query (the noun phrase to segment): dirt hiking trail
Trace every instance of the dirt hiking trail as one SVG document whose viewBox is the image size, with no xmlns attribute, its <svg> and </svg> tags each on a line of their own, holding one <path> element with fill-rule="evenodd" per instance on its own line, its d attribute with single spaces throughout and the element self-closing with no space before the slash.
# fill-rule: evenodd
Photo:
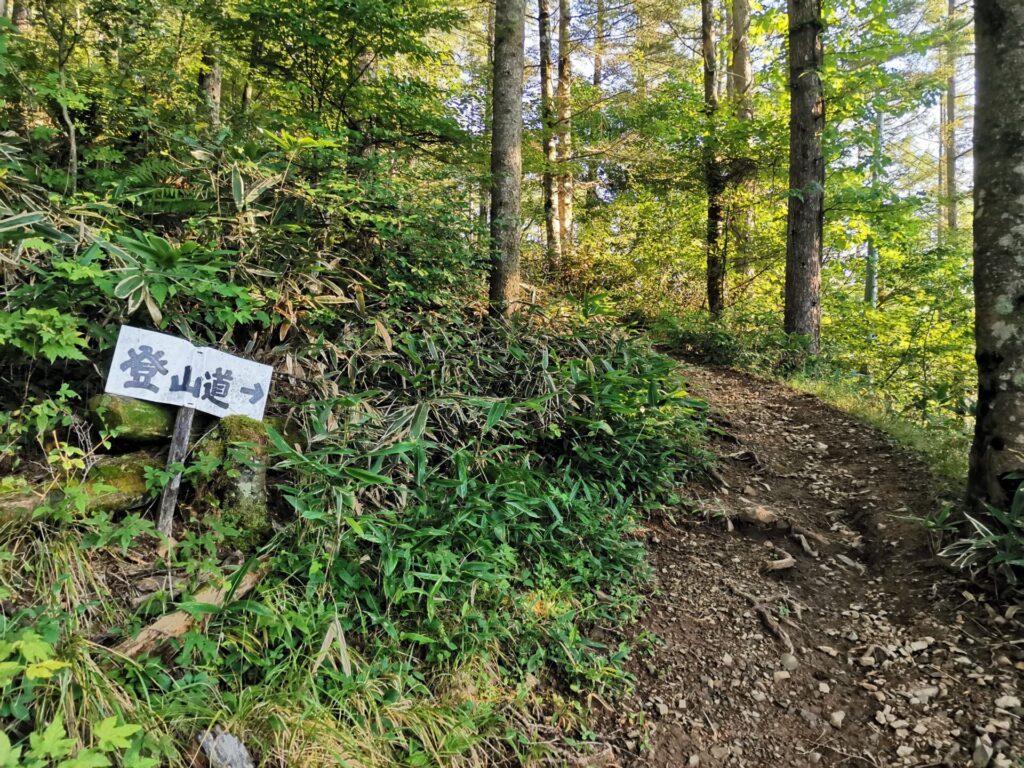
<svg viewBox="0 0 1024 768">
<path fill-rule="evenodd" d="M 881 434 L 806 394 L 734 371 L 687 366 L 683 369 L 693 391 L 710 402 L 713 423 L 722 431 L 711 443 L 720 460 L 721 487 L 697 494 L 705 519 L 691 516 L 655 522 L 647 536 L 655 576 L 645 618 L 623 635 L 636 647 L 630 665 L 638 684 L 630 699 L 604 712 L 597 734 L 602 746 L 586 763 L 593 766 L 996 766 L 1023 766 L 1024 612 L 997 605 L 933 559 L 925 530 L 905 517 L 927 515 L 952 496 L 922 465 Z"/>
</svg>

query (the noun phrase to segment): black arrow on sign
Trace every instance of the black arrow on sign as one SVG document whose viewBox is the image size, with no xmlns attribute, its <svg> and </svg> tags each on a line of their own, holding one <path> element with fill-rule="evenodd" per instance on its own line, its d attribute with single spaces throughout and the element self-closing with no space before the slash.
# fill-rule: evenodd
<svg viewBox="0 0 1024 768">
<path fill-rule="evenodd" d="M 254 387 L 251 388 L 247 387 L 243 387 L 240 389 L 241 393 L 251 395 L 249 403 L 254 404 L 258 403 L 264 397 L 264 391 L 260 383 L 256 383 Z"/>
</svg>

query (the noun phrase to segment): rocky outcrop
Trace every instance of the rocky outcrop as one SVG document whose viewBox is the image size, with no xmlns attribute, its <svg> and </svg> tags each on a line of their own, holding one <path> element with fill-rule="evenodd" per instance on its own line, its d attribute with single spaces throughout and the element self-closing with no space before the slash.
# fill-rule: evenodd
<svg viewBox="0 0 1024 768">
<path fill-rule="evenodd" d="M 169 439 L 173 431 L 175 412 L 173 408 L 158 404 L 117 395 L 103 394 L 93 397 L 89 402 L 89 408 L 95 422 L 101 429 L 114 434 L 117 440 L 140 442 L 148 442 Z"/>
</svg>

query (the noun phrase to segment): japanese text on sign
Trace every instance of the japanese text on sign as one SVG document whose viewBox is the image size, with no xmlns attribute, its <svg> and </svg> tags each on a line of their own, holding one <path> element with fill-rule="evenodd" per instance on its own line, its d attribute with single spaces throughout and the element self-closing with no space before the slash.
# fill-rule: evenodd
<svg viewBox="0 0 1024 768">
<path fill-rule="evenodd" d="M 185 340 L 169 335 L 123 325 L 120 331 L 106 385 L 106 392 L 179 406 L 190 406 L 213 416 L 244 415 L 258 420 L 262 418 L 271 381 L 272 367 L 254 362 L 207 347 L 197 348 Z"/>
</svg>

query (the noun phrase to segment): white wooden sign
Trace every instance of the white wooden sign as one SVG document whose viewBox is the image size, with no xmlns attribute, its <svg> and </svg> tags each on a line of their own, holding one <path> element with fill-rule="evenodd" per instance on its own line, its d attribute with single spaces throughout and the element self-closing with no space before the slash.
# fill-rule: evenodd
<svg viewBox="0 0 1024 768">
<path fill-rule="evenodd" d="M 167 334 L 125 326 L 121 326 L 105 388 L 108 393 L 184 407 L 191 407 L 214 416 L 243 415 L 258 420 L 262 419 L 271 384 L 272 367 L 254 362 L 207 347 L 197 348 L 187 341 Z"/>
</svg>

